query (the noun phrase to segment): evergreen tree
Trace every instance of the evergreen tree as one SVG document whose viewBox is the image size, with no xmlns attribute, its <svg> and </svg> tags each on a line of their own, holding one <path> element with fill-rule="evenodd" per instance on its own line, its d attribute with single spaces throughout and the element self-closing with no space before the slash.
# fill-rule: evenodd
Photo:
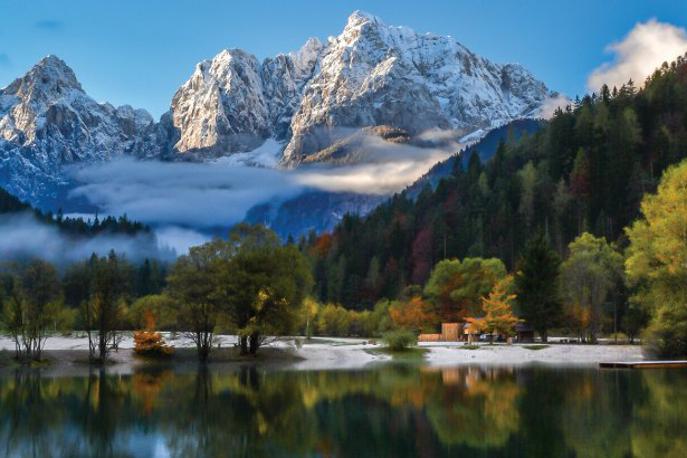
<svg viewBox="0 0 687 458">
<path fill-rule="evenodd" d="M 531 240 L 526 246 L 520 259 L 515 277 L 515 287 L 518 305 L 522 316 L 539 334 L 543 342 L 547 341 L 549 329 L 560 322 L 562 307 L 559 297 L 558 287 L 560 258 L 550 247 L 544 236 L 540 235 Z"/>
</svg>

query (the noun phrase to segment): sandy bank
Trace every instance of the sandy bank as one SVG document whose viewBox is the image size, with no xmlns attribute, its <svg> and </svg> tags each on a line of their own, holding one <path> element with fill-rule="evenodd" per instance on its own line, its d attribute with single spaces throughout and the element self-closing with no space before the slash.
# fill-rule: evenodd
<svg viewBox="0 0 687 458">
<path fill-rule="evenodd" d="M 637 345 L 577 345 L 561 344 L 539 345 L 496 345 L 480 344 L 477 349 L 461 344 L 421 344 L 422 348 L 428 349 L 425 359 L 431 365 L 440 366 L 472 364 L 518 365 L 540 363 L 556 365 L 596 365 L 600 362 L 609 361 L 638 361 L 643 359 L 641 347 Z"/>
<path fill-rule="evenodd" d="M 537 345 L 496 345 L 480 344 L 476 350 L 462 343 L 421 343 L 420 347 L 427 350 L 424 356 L 425 361 L 431 366 L 474 365 L 521 365 L 539 363 L 555 365 L 594 365 L 604 361 L 636 361 L 644 359 L 639 345 L 584 345 L 552 344 L 547 346 Z M 228 365 L 257 363 L 295 370 L 355 369 L 372 364 L 382 363 L 392 360 L 390 356 L 371 351 L 382 347 L 365 339 L 343 338 L 314 338 L 310 340 L 300 339 L 301 345 L 296 345 L 294 338 L 274 340 L 265 345 L 258 359 L 234 358 L 236 336 L 220 335 L 215 340 L 214 363 Z M 68 369 L 81 370 L 87 358 L 88 344 L 86 337 L 59 337 L 50 337 L 45 344 L 46 357 L 62 370 Z M 122 339 L 118 351 L 112 353 L 113 363 L 109 370 L 126 374 L 149 362 L 135 357 L 133 351 L 133 339 L 128 335 Z M 166 335 L 167 341 L 176 348 L 179 356 L 173 363 L 190 364 L 194 363 L 193 342 L 186 337 Z M 0 350 L 13 351 L 14 343 L 8 337 L 0 337 Z"/>
</svg>

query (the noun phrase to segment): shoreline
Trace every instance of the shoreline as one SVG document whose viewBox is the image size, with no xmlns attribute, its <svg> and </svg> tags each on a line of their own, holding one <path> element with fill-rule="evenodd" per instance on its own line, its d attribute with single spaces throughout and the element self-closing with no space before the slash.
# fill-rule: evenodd
<svg viewBox="0 0 687 458">
<path fill-rule="evenodd" d="M 234 347 L 236 336 L 219 335 L 207 367 L 227 369 L 256 365 L 269 369 L 292 370 L 310 370 L 363 369 L 371 365 L 392 362 L 395 358 L 390 354 L 378 351 L 384 346 L 371 339 L 313 337 L 310 341 L 303 338 L 284 338 L 273 341 L 263 346 L 257 356 L 240 356 Z M 540 344 L 495 344 L 481 343 L 475 347 L 461 342 L 452 343 L 418 343 L 424 354 L 416 361 L 431 367 L 442 367 L 472 365 L 501 366 L 522 366 L 536 364 L 555 366 L 598 366 L 599 362 L 622 361 L 641 361 L 645 359 L 640 345 L 606 344 L 564 344 L 558 343 Z M 140 370 L 158 367 L 170 367 L 181 370 L 196 368 L 198 364 L 192 342 L 184 337 L 164 336 L 176 350 L 175 356 L 168 360 L 145 359 L 133 353 L 133 339 L 127 334 L 121 341 L 118 351 L 112 351 L 110 357 L 111 361 L 104 366 L 109 373 L 124 375 Z M 88 343 L 85 337 L 49 337 L 44 348 L 45 362 L 36 366 L 47 375 L 88 374 L 103 367 L 88 363 Z M 3 335 L 0 339 L 0 350 L 9 359 L 13 355 L 14 343 Z M 0 361 L 0 373 L 17 368 L 16 364 L 11 362 L 4 365 Z"/>
</svg>

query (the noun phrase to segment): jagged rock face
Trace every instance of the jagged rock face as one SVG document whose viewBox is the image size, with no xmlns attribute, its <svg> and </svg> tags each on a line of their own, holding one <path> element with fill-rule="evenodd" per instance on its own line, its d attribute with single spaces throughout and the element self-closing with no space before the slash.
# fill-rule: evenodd
<svg viewBox="0 0 687 458">
<path fill-rule="evenodd" d="M 534 115 L 548 94 L 547 87 L 519 65 L 498 65 L 475 55 L 451 38 L 427 34 L 418 34 L 408 28 L 387 26 L 375 17 L 357 11 L 351 15 L 342 34 L 331 40 L 321 56 L 320 69 L 306 87 L 299 110 L 293 118 L 291 126 L 292 136 L 285 150 L 285 161 L 297 163 L 329 145 L 336 127 L 360 127 L 386 124 L 416 134 L 430 128 L 450 128 L 465 133 L 482 128 L 499 125 L 516 118 Z"/>
<path fill-rule="evenodd" d="M 312 161 L 312 156 L 336 142 L 340 137 L 339 128 L 357 128 L 384 125 L 402 129 L 414 136 L 430 128 L 453 129 L 459 134 L 504 124 L 513 119 L 535 115 L 548 93 L 547 87 L 519 65 L 498 65 L 474 54 L 450 37 L 416 33 L 408 28 L 388 26 L 375 17 L 356 11 L 350 17 L 342 33 L 325 45 L 312 38 L 300 51 L 258 62 L 256 58 L 239 50 L 226 50 L 211 60 L 199 64 L 190 80 L 182 86 L 173 101 L 171 111 L 180 139 L 175 145 L 178 152 L 194 151 L 222 154 L 248 150 L 269 136 L 285 141 L 284 163 L 291 165 Z"/>
<path fill-rule="evenodd" d="M 268 106 L 272 128 L 272 135 L 276 138 L 282 139 L 287 137 L 293 115 L 298 109 L 304 86 L 311 78 L 323 45 L 319 40 L 311 37 L 298 52 L 285 55 L 279 55 L 275 58 L 264 60 L 262 67 L 262 79 L 265 96 Z"/>
<path fill-rule="evenodd" d="M 321 48 L 319 41 L 312 39 L 298 52 L 265 60 L 261 65 L 254 56 L 237 49 L 225 50 L 212 59 L 198 64 L 192 76 L 177 92 L 172 102 L 171 113 L 174 127 L 178 130 L 180 138 L 174 146 L 175 150 L 180 153 L 192 152 L 218 155 L 255 149 L 267 137 L 285 138 L 292 116 L 297 107 L 303 87 L 310 77 Z"/>
<path fill-rule="evenodd" d="M 212 59 L 199 63 L 189 80 L 181 86 L 173 98 L 170 111 L 156 124 L 146 111 L 97 103 L 85 94 L 71 69 L 58 58 L 50 56 L 42 60 L 28 73 L 0 92 L 0 139 L 3 151 L 21 149 L 23 156 L 37 156 L 39 166 L 94 159 L 101 160 L 120 154 L 166 158 L 191 157 L 199 159 L 252 150 L 269 137 L 284 141 L 283 163 L 290 165 L 314 161 L 319 152 L 341 139 L 339 128 L 386 126 L 402 129 L 411 136 L 431 128 L 452 129 L 466 133 L 481 128 L 499 125 L 516 118 L 533 115 L 547 95 L 547 88 L 519 65 L 497 65 L 475 55 L 451 38 L 427 34 L 418 34 L 407 28 L 388 26 L 372 16 L 355 11 L 350 17 L 342 33 L 325 44 L 311 38 L 299 51 L 259 61 L 252 55 L 238 49 L 224 50 Z"/>
<path fill-rule="evenodd" d="M 174 146 L 178 152 L 185 153 L 190 151 L 203 150 L 215 152 L 238 151 L 245 151 L 255 148 L 270 132 L 270 122 L 268 110 L 263 91 L 259 64 L 256 58 L 240 50 L 223 50 L 211 60 L 199 63 L 192 76 L 176 93 L 172 102 L 172 118 L 174 127 L 180 131 L 180 139 Z"/>
<path fill-rule="evenodd" d="M 98 104 L 85 93 L 71 69 L 61 60 L 52 55 L 43 59 L 24 76 L 0 91 L 0 138 L 12 147 L 40 157 L 46 165 L 52 165 L 92 159 L 108 159 L 118 154 L 133 153 L 144 155 L 148 152 L 156 153 L 154 144 L 149 145 L 148 137 L 154 134 L 157 128 L 153 118 L 144 110 L 135 110 L 128 105 L 116 108 L 109 104 Z"/>
<path fill-rule="evenodd" d="M 116 108 L 109 104 L 98 104 L 84 92 L 73 71 L 60 58 L 48 56 L 35 65 L 28 73 L 0 91 L 0 172 L 8 190 L 24 198 L 49 194 L 64 180 L 60 173 L 60 166 L 79 161 L 91 161 L 108 160 L 116 155 L 133 154 L 141 156 L 159 156 L 158 126 L 147 112 L 126 106 Z"/>
</svg>

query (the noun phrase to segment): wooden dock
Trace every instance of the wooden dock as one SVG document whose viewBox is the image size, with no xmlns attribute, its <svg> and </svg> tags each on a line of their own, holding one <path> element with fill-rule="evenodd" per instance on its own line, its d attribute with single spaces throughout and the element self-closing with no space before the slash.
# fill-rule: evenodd
<svg viewBox="0 0 687 458">
<path fill-rule="evenodd" d="M 665 368 L 687 368 L 687 360 L 673 360 L 671 361 L 643 361 L 621 362 L 603 362 L 599 363 L 599 368 L 615 368 L 638 369 Z"/>
</svg>

